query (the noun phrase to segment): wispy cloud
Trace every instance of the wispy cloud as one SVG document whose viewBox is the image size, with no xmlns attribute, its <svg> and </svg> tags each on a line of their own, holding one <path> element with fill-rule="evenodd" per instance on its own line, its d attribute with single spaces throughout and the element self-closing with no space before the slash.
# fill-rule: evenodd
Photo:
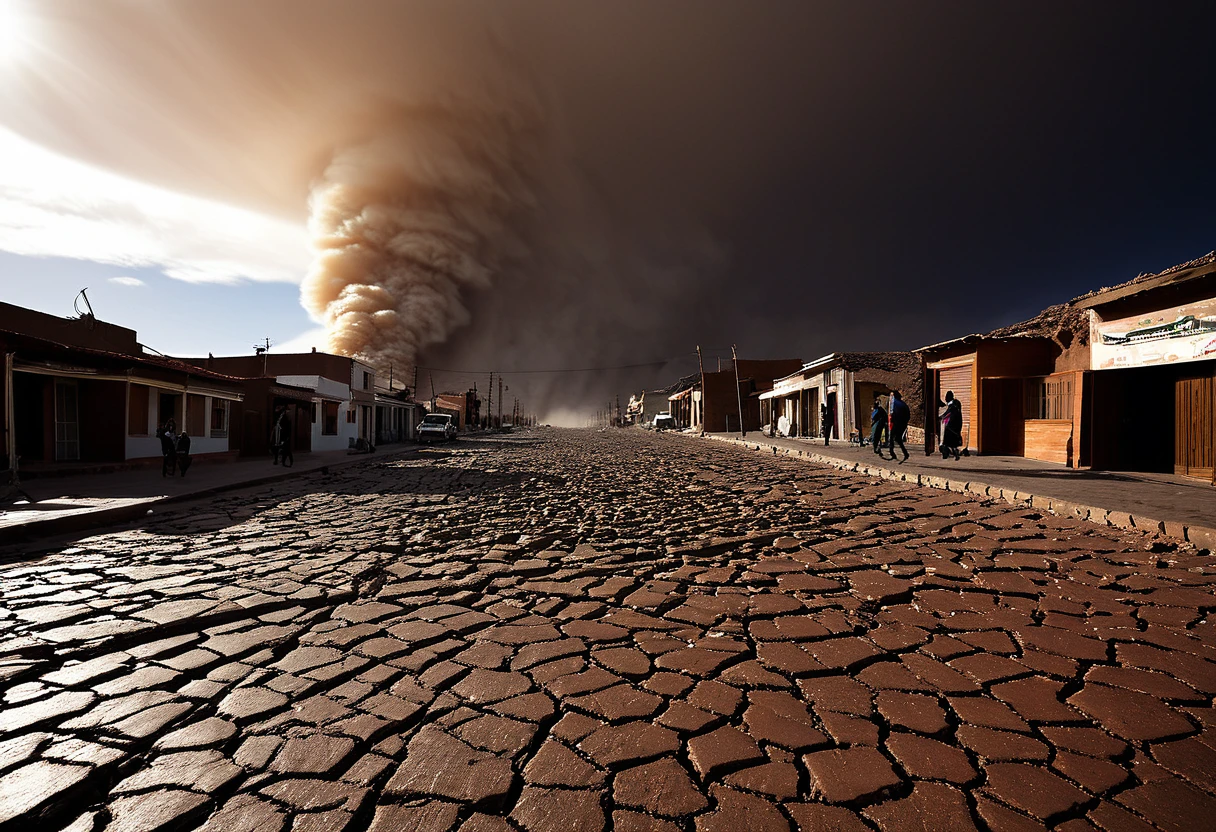
<svg viewBox="0 0 1216 832">
<path fill-rule="evenodd" d="M 144 281 L 138 278 L 126 276 L 121 276 L 119 277 L 112 277 L 108 279 L 108 282 L 123 286 L 132 287 L 138 287 L 146 285 Z"/>
<path fill-rule="evenodd" d="M 58 155 L 0 129 L 0 249 L 25 256 L 58 256 L 122 266 L 160 268 L 168 277 L 191 282 L 235 283 L 244 280 L 300 283 L 311 258 L 303 225 L 147 185 Z"/>
</svg>

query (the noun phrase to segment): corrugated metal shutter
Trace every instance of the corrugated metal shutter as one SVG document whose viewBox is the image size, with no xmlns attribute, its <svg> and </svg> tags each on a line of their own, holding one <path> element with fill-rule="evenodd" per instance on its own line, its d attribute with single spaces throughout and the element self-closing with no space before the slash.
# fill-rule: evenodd
<svg viewBox="0 0 1216 832">
<path fill-rule="evenodd" d="M 973 364 L 969 363 L 961 366 L 940 369 L 939 374 L 939 383 L 938 398 L 943 401 L 946 391 L 952 391 L 960 404 L 962 413 L 962 433 L 965 446 L 973 450 L 976 448 L 973 414 L 974 393 L 972 388 Z"/>
</svg>

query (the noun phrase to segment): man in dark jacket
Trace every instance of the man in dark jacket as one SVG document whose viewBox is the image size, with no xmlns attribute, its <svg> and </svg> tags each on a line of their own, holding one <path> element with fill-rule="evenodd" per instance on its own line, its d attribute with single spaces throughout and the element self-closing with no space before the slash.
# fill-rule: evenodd
<svg viewBox="0 0 1216 832">
<path fill-rule="evenodd" d="M 177 437 L 174 420 L 170 417 L 157 431 L 156 436 L 160 440 L 163 458 L 162 467 L 162 477 L 172 476 L 175 472 L 177 463 L 176 454 L 176 447 Z"/>
<path fill-rule="evenodd" d="M 875 395 L 871 418 L 871 431 L 870 440 L 874 453 L 881 456 L 883 440 L 887 429 L 888 415 L 881 402 L 881 396 Z"/>
<path fill-rule="evenodd" d="M 902 400 L 902 395 L 900 391 L 892 391 L 889 413 L 890 424 L 888 436 L 887 447 L 891 454 L 890 459 L 896 460 L 894 445 L 898 444 L 903 456 L 903 461 L 908 461 L 909 455 L 904 443 L 904 436 L 910 420 L 910 410 Z"/>
<path fill-rule="evenodd" d="M 826 403 L 821 406 L 821 419 L 822 431 L 825 442 L 825 447 L 829 445 L 829 441 L 832 434 L 835 423 L 835 413 Z"/>
<path fill-rule="evenodd" d="M 285 406 L 279 406 L 272 429 L 271 443 L 273 454 L 273 464 L 278 465 L 282 458 L 282 464 L 286 467 L 291 467 L 294 463 L 294 458 L 292 450 L 291 421 Z"/>
</svg>

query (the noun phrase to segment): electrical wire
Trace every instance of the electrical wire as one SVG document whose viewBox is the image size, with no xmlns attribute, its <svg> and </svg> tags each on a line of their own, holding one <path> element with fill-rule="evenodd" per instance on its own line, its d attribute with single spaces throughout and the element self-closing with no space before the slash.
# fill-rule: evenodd
<svg viewBox="0 0 1216 832">
<path fill-rule="evenodd" d="M 476 376 L 482 376 L 492 372 L 498 375 L 547 374 L 569 373 L 600 372 L 657 367 L 661 367 L 677 361 L 687 360 L 696 356 L 695 352 L 666 359 L 642 363 L 604 367 L 573 368 L 531 369 L 499 370 L 458 370 L 428 367 L 418 364 L 418 371 L 438 372 Z"/>
</svg>

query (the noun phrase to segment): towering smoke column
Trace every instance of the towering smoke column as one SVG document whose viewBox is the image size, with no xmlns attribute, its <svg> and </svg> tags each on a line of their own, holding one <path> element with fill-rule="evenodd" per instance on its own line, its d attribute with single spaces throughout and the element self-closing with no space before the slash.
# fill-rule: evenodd
<svg viewBox="0 0 1216 832">
<path fill-rule="evenodd" d="M 541 109 L 533 97 L 501 84 L 492 93 L 476 98 L 464 97 L 404 111 L 388 129 L 381 125 L 373 137 L 338 151 L 311 193 L 309 229 L 317 257 L 301 289 L 305 307 L 326 324 L 330 350 L 359 357 L 383 366 L 412 367 L 420 351 L 443 342 L 457 329 L 471 322 L 466 296 L 473 290 L 488 289 L 497 274 L 527 256 L 519 229 L 535 200 L 529 181 L 536 166 Z"/>
</svg>

